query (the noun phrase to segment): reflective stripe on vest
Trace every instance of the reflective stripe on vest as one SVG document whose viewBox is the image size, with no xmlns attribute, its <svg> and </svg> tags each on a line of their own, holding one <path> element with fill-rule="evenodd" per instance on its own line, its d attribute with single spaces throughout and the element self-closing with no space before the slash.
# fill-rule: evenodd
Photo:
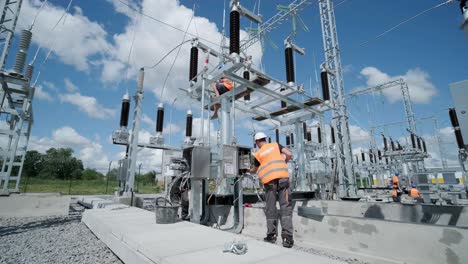
<svg viewBox="0 0 468 264">
<path fill-rule="evenodd" d="M 254 155 L 255 157 L 261 165 L 257 172 L 258 177 L 259 177 L 263 184 L 265 184 L 275 179 L 284 178 L 288 178 L 288 167 L 281 155 L 278 145 L 278 143 L 266 143 Z"/>
<path fill-rule="evenodd" d="M 224 86 L 230 91 L 231 89 L 232 91 L 233 85 L 231 80 L 226 80 L 226 78 L 223 82 Z"/>
</svg>

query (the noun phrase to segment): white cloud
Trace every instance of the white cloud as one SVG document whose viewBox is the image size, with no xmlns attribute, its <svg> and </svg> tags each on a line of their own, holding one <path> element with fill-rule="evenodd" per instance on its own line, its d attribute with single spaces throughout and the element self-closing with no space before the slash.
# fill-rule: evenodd
<svg viewBox="0 0 468 264">
<path fill-rule="evenodd" d="M 53 132 L 52 137 L 54 141 L 62 145 L 71 146 L 77 147 L 76 146 L 88 145 L 92 142 L 90 140 L 78 134 L 73 128 L 66 126 L 58 129 Z"/>
<path fill-rule="evenodd" d="M 53 52 L 63 63 L 75 66 L 78 70 L 85 71 L 89 70 L 90 64 L 90 58 L 96 55 L 101 54 L 110 49 L 111 46 L 106 42 L 106 31 L 101 25 L 96 22 L 91 21 L 85 16 L 80 8 L 76 7 L 72 8 L 65 18 L 58 24 L 54 31 L 50 31 L 64 13 L 64 8 L 53 5 L 48 2 L 43 8 L 39 14 L 33 29 L 33 36 L 32 41 L 46 50 L 53 46 Z M 23 1 L 21 13 L 18 24 L 17 30 L 23 29 L 29 27 L 39 8 L 41 1 L 33 0 Z"/>
<path fill-rule="evenodd" d="M 64 81 L 66 90 L 70 93 L 74 92 L 78 90 L 79 90 L 77 86 L 71 82 L 71 80 L 67 78 L 65 78 Z"/>
<path fill-rule="evenodd" d="M 45 88 L 49 89 L 49 90 L 57 92 L 58 90 L 54 83 L 46 81 L 42 82 L 42 84 L 43 84 Z"/>
<path fill-rule="evenodd" d="M 407 82 L 411 99 L 413 103 L 429 103 L 431 100 L 437 93 L 435 86 L 431 83 L 429 74 L 419 68 L 411 69 L 404 75 L 396 76 L 391 76 L 374 67 L 367 67 L 362 69 L 361 73 L 367 80 L 367 86 L 374 86 L 382 84 L 386 82 L 402 78 Z M 400 87 L 391 87 L 383 90 L 383 93 L 391 103 L 403 100 L 402 93 Z"/>
<path fill-rule="evenodd" d="M 134 12 L 117 0 L 107 0 L 113 3 L 117 12 L 122 13 L 128 16 L 129 22 L 126 26 L 123 33 L 114 35 L 113 40 L 115 44 L 113 50 L 106 59 L 102 61 L 103 69 L 101 78 L 105 81 L 119 81 L 127 77 L 124 73 L 130 67 L 128 79 L 136 79 L 136 69 L 145 66 L 153 65 L 184 39 L 184 32 L 179 31 L 146 17 L 135 16 Z M 145 91 L 151 91 L 159 100 L 170 102 L 175 98 L 181 98 L 175 103 L 178 107 L 186 109 L 193 103 L 179 88 L 188 88 L 188 78 L 190 50 L 190 42 L 181 47 L 180 52 L 176 50 L 154 69 L 145 69 Z M 184 31 L 188 28 L 188 33 L 184 40 L 188 40 L 198 35 L 202 42 L 219 51 L 219 44 L 222 36 L 216 24 L 204 17 L 194 16 L 191 8 L 181 5 L 179 1 L 167 0 L 156 1 L 148 0 L 143 0 L 140 7 L 136 7 L 141 11 Z M 249 50 L 256 63 L 261 59 L 262 53 L 259 42 Z M 162 86 L 178 52 L 178 55 L 164 89 L 164 95 L 161 99 Z M 200 51 L 199 56 L 199 69 L 202 68 L 203 61 L 206 55 Z M 132 41 L 135 35 L 135 40 L 130 58 L 130 66 L 127 62 Z M 210 64 L 216 65 L 216 58 L 210 57 Z M 214 44 L 202 40 L 207 39 Z M 242 36 L 247 33 L 241 32 Z"/>
<path fill-rule="evenodd" d="M 141 118 L 141 121 L 151 127 L 155 127 L 156 123 L 155 121 L 151 119 L 148 115 L 144 114 L 143 114 Z"/>
<path fill-rule="evenodd" d="M 61 102 L 66 102 L 74 105 L 78 107 L 81 111 L 86 113 L 89 117 L 100 119 L 106 119 L 114 117 L 116 113 L 116 110 L 107 108 L 99 104 L 96 98 L 88 96 L 84 96 L 79 93 L 74 93 L 72 94 L 65 94 L 59 95 Z"/>
<path fill-rule="evenodd" d="M 350 128 L 351 141 L 354 143 L 362 142 L 366 142 L 370 141 L 370 133 L 362 128 L 358 126 L 352 125 L 350 125 L 349 130 Z"/>
<path fill-rule="evenodd" d="M 49 93 L 44 90 L 42 86 L 38 85 L 39 86 L 36 86 L 34 94 L 34 98 L 35 98 L 48 101 L 52 101 L 53 100 L 52 96 Z"/>
</svg>

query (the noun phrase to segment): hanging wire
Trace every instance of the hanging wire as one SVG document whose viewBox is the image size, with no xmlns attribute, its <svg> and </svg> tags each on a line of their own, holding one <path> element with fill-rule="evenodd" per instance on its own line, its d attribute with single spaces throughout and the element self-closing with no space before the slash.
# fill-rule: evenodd
<svg viewBox="0 0 468 264">
<path fill-rule="evenodd" d="M 160 97 L 160 100 L 163 101 L 163 98 L 166 85 L 167 81 L 174 66 L 177 60 L 180 53 L 181 47 L 180 45 L 179 48 L 174 59 L 168 72 L 165 78 L 162 89 Z M 192 15 L 187 25 L 187 27 L 184 33 L 182 41 L 185 41 L 186 36 L 189 29 L 192 21 L 194 17 L 195 13 L 195 3 L 193 6 Z"/>
<path fill-rule="evenodd" d="M 122 0 L 117 0 L 121 3 L 131 9 L 150 19 L 160 23 L 178 31 L 183 32 L 184 32 L 184 30 L 170 24 L 152 16 L 147 14 L 144 12 L 135 8 L 130 5 L 126 3 Z M 187 33 L 187 34 L 205 41 L 216 46 L 220 45 L 219 44 L 204 38 L 203 38 L 191 33 Z"/>
<path fill-rule="evenodd" d="M 43 6 L 44 7 L 48 0 L 45 0 L 41 5 L 36 13 L 36 14 L 30 26 L 29 30 L 32 31 L 33 27 L 34 27 L 36 20 L 39 14 L 42 10 Z"/>
<path fill-rule="evenodd" d="M 360 46 L 364 46 L 367 44 L 380 38 L 386 34 L 392 31 L 406 23 L 422 15 L 435 9 L 452 3 L 456 1 L 454 0 L 449 0 L 430 8 L 423 11 L 401 22 L 389 29 L 378 35 L 377 36 L 362 43 Z"/>
</svg>

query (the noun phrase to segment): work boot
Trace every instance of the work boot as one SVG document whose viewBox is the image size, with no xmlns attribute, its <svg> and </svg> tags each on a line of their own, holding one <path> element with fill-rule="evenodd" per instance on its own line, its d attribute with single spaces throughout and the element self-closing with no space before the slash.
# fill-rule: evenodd
<svg viewBox="0 0 468 264">
<path fill-rule="evenodd" d="M 291 238 L 285 237 L 283 239 L 282 245 L 283 243 L 283 247 L 290 248 L 293 246 L 294 242 L 295 241 Z"/>
<path fill-rule="evenodd" d="M 277 235 L 275 234 L 268 234 L 267 237 L 264 238 L 265 243 L 266 242 L 273 243 L 273 244 L 276 243 L 277 237 Z"/>
</svg>

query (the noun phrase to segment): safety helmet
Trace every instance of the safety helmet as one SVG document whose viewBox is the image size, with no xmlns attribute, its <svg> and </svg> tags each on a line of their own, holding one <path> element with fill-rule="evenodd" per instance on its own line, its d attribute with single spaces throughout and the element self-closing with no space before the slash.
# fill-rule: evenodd
<svg viewBox="0 0 468 264">
<path fill-rule="evenodd" d="M 416 188 L 417 187 L 416 184 L 412 184 L 411 186 L 412 188 Z"/>
<path fill-rule="evenodd" d="M 401 174 L 399 172 L 395 172 L 395 176 L 399 176 Z"/>
<path fill-rule="evenodd" d="M 256 141 L 267 137 L 263 132 L 259 132 L 255 134 L 254 139 Z"/>
</svg>

